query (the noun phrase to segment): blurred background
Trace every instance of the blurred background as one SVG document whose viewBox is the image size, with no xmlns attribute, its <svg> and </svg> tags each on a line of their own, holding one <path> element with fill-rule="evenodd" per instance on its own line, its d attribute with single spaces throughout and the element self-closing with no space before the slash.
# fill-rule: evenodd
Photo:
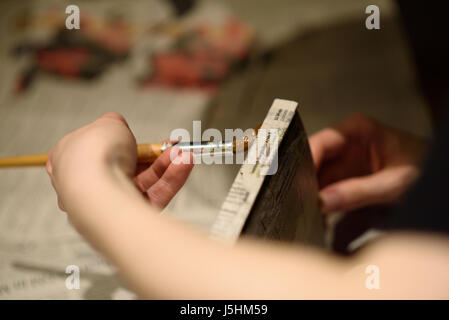
<svg viewBox="0 0 449 320">
<path fill-rule="evenodd" d="M 65 134 L 96 119 L 105 112 L 114 111 L 124 115 L 139 142 L 157 142 L 168 138 L 172 130 L 178 128 L 192 129 L 192 120 L 202 120 L 202 128 L 252 128 L 262 121 L 274 98 L 298 100 L 300 114 L 309 135 L 322 128 L 336 123 L 355 112 L 361 112 L 390 125 L 429 137 L 433 131 L 431 117 L 418 83 L 411 49 L 396 2 L 387 0 L 230 0 L 54 1 L 4 1 L 0 3 L 0 156 L 46 152 Z M 115 277 L 112 268 L 87 245 L 68 223 L 65 214 L 59 211 L 54 193 L 44 168 L 0 169 L 0 299 L 18 298 L 45 299 L 86 299 L 135 298 Z M 165 213 L 206 232 L 212 223 L 237 171 L 237 166 L 204 166 L 196 166 L 185 186 L 170 204 Z M 69 291 L 65 286 L 65 267 L 76 264 L 81 270 L 81 289 Z M 66 5 L 75 4 L 80 8 L 81 30 L 65 29 Z M 380 9 L 380 30 L 367 30 L 365 7 L 375 3 Z M 327 244 L 332 248 L 333 234 L 330 230 Z"/>
</svg>

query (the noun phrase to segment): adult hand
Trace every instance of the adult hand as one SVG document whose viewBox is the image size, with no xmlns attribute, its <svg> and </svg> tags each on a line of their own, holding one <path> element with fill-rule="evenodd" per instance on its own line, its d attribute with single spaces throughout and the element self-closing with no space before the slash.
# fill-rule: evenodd
<svg viewBox="0 0 449 320">
<path fill-rule="evenodd" d="M 318 175 L 322 208 L 323 213 L 354 210 L 368 205 L 393 203 L 398 200 L 401 196 L 415 180 L 419 172 L 419 163 L 426 144 L 424 140 L 410 134 L 385 126 L 370 118 L 360 115 L 354 115 L 335 127 L 323 129 L 310 137 L 309 141 L 316 170 Z"/>
</svg>

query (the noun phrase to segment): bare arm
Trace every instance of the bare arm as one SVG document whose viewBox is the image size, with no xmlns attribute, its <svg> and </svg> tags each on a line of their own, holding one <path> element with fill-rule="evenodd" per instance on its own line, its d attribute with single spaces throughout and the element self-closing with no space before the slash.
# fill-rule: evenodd
<svg viewBox="0 0 449 320">
<path fill-rule="evenodd" d="M 164 216 L 141 195 L 129 177 L 133 169 L 126 166 L 136 160 L 127 161 L 120 157 L 115 158 L 99 156 L 98 162 L 92 164 L 92 155 L 83 171 L 78 166 L 83 165 L 81 157 L 73 161 L 74 155 L 64 158 L 70 150 L 75 150 L 82 137 L 76 136 L 56 147 L 52 154 L 49 172 L 61 202 L 73 224 L 87 240 L 117 266 L 122 277 L 134 291 L 144 298 L 235 298 L 261 299 L 320 298 L 449 298 L 449 274 L 447 267 L 449 260 L 449 241 L 445 238 L 411 235 L 398 235 L 387 238 L 367 249 L 360 255 L 349 258 L 342 258 L 309 248 L 243 240 L 233 247 L 211 241 L 205 236 Z M 380 290 L 368 290 L 365 286 L 366 277 L 365 268 L 369 263 L 380 267 Z M 108 132 L 114 128 L 106 124 Z M 88 140 L 93 136 L 87 132 Z"/>
<path fill-rule="evenodd" d="M 79 224 L 80 229 L 86 231 L 85 236 L 92 243 L 117 266 L 123 278 L 142 298 L 258 298 L 262 299 L 333 298 L 449 298 L 449 240 L 433 237 L 407 234 L 388 237 L 359 255 L 351 258 L 341 258 L 308 248 L 248 241 L 242 241 L 234 247 L 216 243 L 165 216 L 160 215 L 144 201 L 137 192 L 132 192 L 132 185 L 115 184 L 113 180 L 122 180 L 126 184 L 128 179 L 119 177 L 102 179 L 107 183 L 100 189 L 102 194 L 88 193 L 83 195 L 86 206 L 73 208 L 72 216 L 83 216 Z M 367 265 L 378 265 L 380 273 L 380 290 L 368 290 L 365 285 L 368 276 L 365 272 Z M 104 197 L 110 201 L 100 201 Z M 85 214 L 92 218 L 85 219 Z"/>
</svg>

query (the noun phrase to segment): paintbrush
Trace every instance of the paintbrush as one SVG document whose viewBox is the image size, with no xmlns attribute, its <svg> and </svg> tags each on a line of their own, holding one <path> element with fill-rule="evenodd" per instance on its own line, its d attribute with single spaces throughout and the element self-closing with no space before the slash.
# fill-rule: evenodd
<svg viewBox="0 0 449 320">
<path fill-rule="evenodd" d="M 138 162 L 140 164 L 152 164 L 164 151 L 173 146 L 177 147 L 184 152 L 188 151 L 194 154 L 215 153 L 229 154 L 248 150 L 249 145 L 253 142 L 259 128 L 258 126 L 257 128 L 251 131 L 253 132 L 238 139 L 233 139 L 233 141 L 215 142 L 202 141 L 200 142 L 174 142 L 152 143 L 137 144 Z M 0 167 L 44 166 L 46 164 L 49 154 L 43 153 L 41 154 L 32 154 L 0 158 Z"/>
</svg>

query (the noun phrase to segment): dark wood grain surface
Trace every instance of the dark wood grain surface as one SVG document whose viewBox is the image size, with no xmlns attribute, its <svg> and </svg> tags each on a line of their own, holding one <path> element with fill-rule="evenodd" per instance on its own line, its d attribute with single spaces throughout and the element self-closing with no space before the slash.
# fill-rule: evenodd
<svg viewBox="0 0 449 320">
<path fill-rule="evenodd" d="M 243 229 L 243 234 L 269 239 L 318 245 L 323 247 L 324 243 L 323 220 L 318 208 L 318 186 L 307 137 L 303 124 L 297 111 L 281 143 L 278 153 L 278 170 L 274 175 L 266 176 L 265 180 Z"/>
</svg>

